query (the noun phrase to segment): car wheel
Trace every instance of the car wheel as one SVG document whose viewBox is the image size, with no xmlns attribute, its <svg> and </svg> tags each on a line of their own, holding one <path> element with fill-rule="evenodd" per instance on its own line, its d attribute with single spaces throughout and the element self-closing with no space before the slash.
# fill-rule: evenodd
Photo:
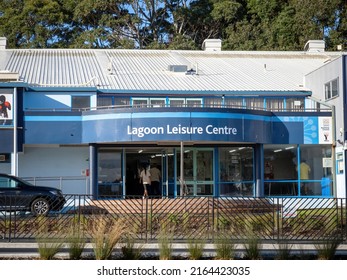
<svg viewBox="0 0 347 280">
<path fill-rule="evenodd" d="M 49 211 L 50 206 L 48 200 L 44 198 L 38 198 L 34 200 L 31 205 L 31 211 L 33 215 L 38 216 L 46 216 Z"/>
</svg>

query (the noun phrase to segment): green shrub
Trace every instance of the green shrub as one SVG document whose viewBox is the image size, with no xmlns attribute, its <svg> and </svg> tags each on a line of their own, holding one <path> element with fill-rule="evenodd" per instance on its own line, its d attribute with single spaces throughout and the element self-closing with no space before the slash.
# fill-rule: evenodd
<svg viewBox="0 0 347 280">
<path fill-rule="evenodd" d="M 123 220 L 119 219 L 108 224 L 104 219 L 100 218 L 95 218 L 91 231 L 91 235 L 92 239 L 94 253 L 97 260 L 105 260 L 110 259 L 114 248 L 121 240 L 122 236 L 127 232 L 127 228 L 126 224 Z"/>
<path fill-rule="evenodd" d="M 247 238 L 244 244 L 245 250 L 245 259 L 253 260 L 257 260 L 261 259 L 260 249 L 261 241 L 254 233 L 250 233 Z"/>
<path fill-rule="evenodd" d="M 219 235 L 215 240 L 216 257 L 214 258 L 221 260 L 230 260 L 234 259 L 235 255 L 235 245 L 233 241 L 227 235 L 219 234 Z"/>
<path fill-rule="evenodd" d="M 174 230 L 173 229 L 169 229 L 168 226 L 162 225 L 161 226 L 158 238 L 159 254 L 160 261 L 161 260 L 168 260 L 172 259 L 172 254 L 173 248 L 172 250 L 173 234 Z"/>
<path fill-rule="evenodd" d="M 291 257 L 291 253 L 293 245 L 292 245 L 287 242 L 282 240 L 278 244 L 278 248 L 277 252 L 276 259 L 281 260 L 289 260 Z"/>
<path fill-rule="evenodd" d="M 329 239 L 323 241 L 316 244 L 315 243 L 315 247 L 317 251 L 318 259 L 323 260 L 330 260 L 334 259 L 338 247 L 341 243 L 342 242 L 342 238 L 334 236 L 330 238 L 327 238 Z"/>
<path fill-rule="evenodd" d="M 82 254 L 86 243 L 86 240 L 82 235 L 80 231 L 76 231 L 78 232 L 74 232 L 69 236 L 68 236 L 67 240 L 69 248 L 69 255 L 70 259 L 75 260 L 81 259 Z"/>
<path fill-rule="evenodd" d="M 63 242 L 57 239 L 47 238 L 43 238 L 39 237 L 41 238 L 37 238 L 38 248 L 38 250 L 40 257 L 41 260 L 52 260 L 55 256 L 60 250 L 63 246 Z"/>
<path fill-rule="evenodd" d="M 121 250 L 123 257 L 124 260 L 137 260 L 141 258 L 142 252 L 142 247 L 135 247 L 135 240 L 132 234 L 129 234 L 125 237 L 125 241 L 122 247 L 121 246 Z"/>
<path fill-rule="evenodd" d="M 206 240 L 202 239 L 190 239 L 188 242 L 188 246 L 189 258 L 192 260 L 197 260 L 202 259 Z"/>
</svg>

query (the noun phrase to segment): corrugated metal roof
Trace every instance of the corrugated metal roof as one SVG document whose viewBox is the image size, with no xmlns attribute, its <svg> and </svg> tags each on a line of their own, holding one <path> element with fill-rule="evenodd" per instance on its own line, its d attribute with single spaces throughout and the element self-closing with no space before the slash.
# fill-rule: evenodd
<svg viewBox="0 0 347 280">
<path fill-rule="evenodd" d="M 31 86 L 54 87 L 82 87 L 86 86 L 97 87 L 101 90 L 156 91 L 261 91 L 301 91 L 310 90 L 304 87 L 304 75 L 321 66 L 330 58 L 342 55 L 338 53 L 321 53 L 311 54 L 303 52 L 239 52 L 227 51 L 217 52 L 195 51 L 143 50 L 106 50 L 64 49 L 47 49 L 9 50 L 0 50 L 0 70 L 7 70 L 19 73 L 21 78 Z M 188 69 L 192 68 L 198 72 L 194 75 L 187 75 L 183 73 L 172 72 L 168 70 L 169 65 L 187 65 Z"/>
</svg>

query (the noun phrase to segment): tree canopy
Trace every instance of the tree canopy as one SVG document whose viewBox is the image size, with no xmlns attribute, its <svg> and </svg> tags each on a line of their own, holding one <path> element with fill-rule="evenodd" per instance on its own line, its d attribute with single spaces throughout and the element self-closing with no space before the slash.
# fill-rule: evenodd
<svg viewBox="0 0 347 280">
<path fill-rule="evenodd" d="M 302 50 L 308 40 L 325 40 L 327 50 L 336 50 L 336 45 L 343 45 L 346 49 L 347 33 L 347 0 L 342 0 L 0 0 L 0 36 L 8 38 L 8 48 L 99 48 L 200 49 L 205 39 L 214 38 L 223 39 L 223 49 L 230 50 Z"/>
</svg>

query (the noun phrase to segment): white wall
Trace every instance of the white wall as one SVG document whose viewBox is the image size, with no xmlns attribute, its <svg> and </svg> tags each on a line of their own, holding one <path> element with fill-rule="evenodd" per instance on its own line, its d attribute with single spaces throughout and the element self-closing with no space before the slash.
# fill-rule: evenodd
<svg viewBox="0 0 347 280">
<path fill-rule="evenodd" d="M 346 196 L 345 179 L 345 174 L 343 173 L 341 174 L 337 174 L 336 177 L 337 192 L 336 195 L 337 198 L 345 198 Z M 337 149 L 336 147 L 336 153 L 343 153 L 344 151 L 342 147 L 338 147 Z M 344 166 L 344 163 L 343 164 Z"/>
<path fill-rule="evenodd" d="M 335 106 L 336 114 L 336 136 L 338 140 L 340 128 L 344 128 L 343 119 L 343 113 L 344 109 L 343 104 L 343 89 L 342 66 L 342 59 L 341 57 L 337 59 L 330 62 L 327 62 L 325 66 L 321 67 L 305 76 L 305 86 L 312 90 L 312 96 L 327 102 Z M 339 96 L 335 98 L 329 100 L 325 100 L 325 90 L 324 85 L 328 82 L 338 77 L 339 79 Z"/>
<path fill-rule="evenodd" d="M 344 109 L 343 102 L 343 88 L 342 65 L 342 58 L 340 57 L 332 61 L 328 61 L 325 65 L 310 73 L 305 76 L 305 87 L 306 87 L 312 90 L 312 96 L 321 100 L 329 103 L 335 106 L 336 116 L 335 115 L 336 127 L 336 140 L 343 138 L 340 135 L 340 128 L 344 129 L 343 116 Z M 328 82 L 338 77 L 339 79 L 339 96 L 335 98 L 329 100 L 325 100 L 325 89 L 324 85 Z M 345 184 L 344 174 L 336 174 L 336 184 L 337 190 L 336 197 L 346 197 Z M 336 145 L 336 153 L 342 150 L 342 145 L 337 142 Z"/>
<path fill-rule="evenodd" d="M 0 173 L 4 173 L 9 174 L 11 173 L 11 163 L 0 163 Z"/>
<path fill-rule="evenodd" d="M 89 189 L 88 182 L 86 182 L 87 177 L 81 173 L 89 167 L 89 147 L 60 147 L 56 146 L 46 147 L 29 147 L 25 146 L 24 152 L 19 154 L 18 163 L 19 161 L 19 177 L 70 177 L 70 179 L 75 178 L 75 180 L 67 180 L 62 181 L 61 188 L 64 194 L 84 194 L 89 193 Z M 48 180 L 37 182 L 36 184 L 56 187 L 60 188 L 60 180 Z"/>
</svg>

